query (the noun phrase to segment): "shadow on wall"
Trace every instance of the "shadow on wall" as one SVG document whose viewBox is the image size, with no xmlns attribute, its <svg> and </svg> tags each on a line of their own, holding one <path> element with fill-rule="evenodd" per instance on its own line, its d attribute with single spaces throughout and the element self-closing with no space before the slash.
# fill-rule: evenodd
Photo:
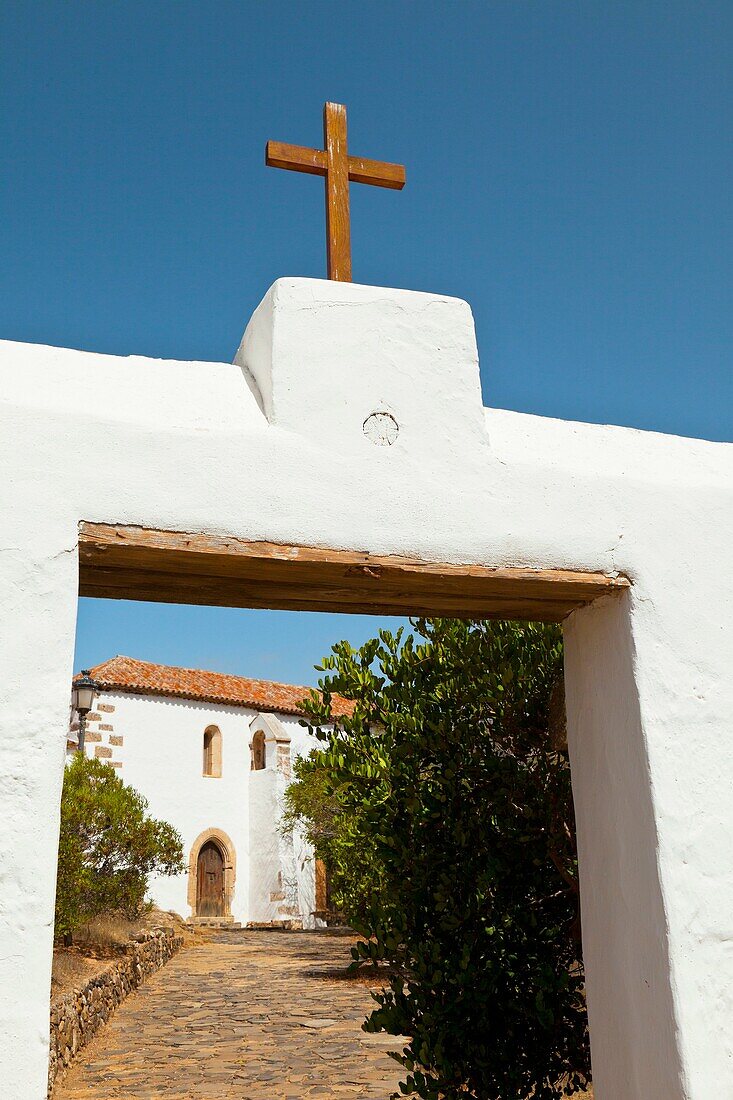
<svg viewBox="0 0 733 1100">
<path fill-rule="evenodd" d="M 657 832 L 651 798 L 650 771 L 635 671 L 636 660 L 631 623 L 631 593 L 620 598 L 606 598 L 576 611 L 565 622 L 565 682 L 569 748 L 577 833 L 580 877 L 583 953 L 586 966 L 588 1011 L 596 1093 L 605 1096 L 680 1096 L 682 1074 L 673 1023 L 676 1015 L 671 987 L 666 915 L 659 877 Z M 611 972 L 615 986 L 629 986 L 629 993 L 610 1000 L 601 994 Z M 638 1037 L 655 1030 L 656 1038 L 647 1045 Z M 664 1057 L 650 1062 L 649 1051 L 664 1051 Z M 619 882 L 627 884 L 622 895 L 617 888 Z"/>
</svg>

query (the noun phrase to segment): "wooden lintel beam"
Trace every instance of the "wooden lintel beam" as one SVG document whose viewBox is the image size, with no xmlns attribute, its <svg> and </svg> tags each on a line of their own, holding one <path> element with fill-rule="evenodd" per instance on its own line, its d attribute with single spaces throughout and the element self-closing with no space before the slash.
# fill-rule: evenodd
<svg viewBox="0 0 733 1100">
<path fill-rule="evenodd" d="M 228 537 L 144 529 L 137 527 L 81 523 L 79 543 L 80 595 L 88 596 L 227 606 L 379 614 L 442 616 L 466 618 L 509 618 L 559 622 L 574 610 L 604 595 L 628 588 L 626 578 L 564 570 L 499 569 L 473 564 L 438 563 L 397 556 L 374 555 L 364 552 L 254 542 Z"/>
</svg>

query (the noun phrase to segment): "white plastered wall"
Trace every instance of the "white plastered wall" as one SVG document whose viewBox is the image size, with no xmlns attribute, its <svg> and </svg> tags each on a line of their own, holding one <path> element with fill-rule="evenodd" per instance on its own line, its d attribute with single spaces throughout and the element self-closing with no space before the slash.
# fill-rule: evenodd
<svg viewBox="0 0 733 1100">
<path fill-rule="evenodd" d="M 291 278 L 277 282 L 257 312 L 234 365 L 151 361 L 8 343 L 0 345 L 0 588 L 2 596 L 0 703 L 0 1079 L 16 1100 L 42 1100 L 45 1087 L 56 832 L 75 626 L 78 522 L 84 520 L 408 555 L 439 561 L 625 572 L 634 584 L 626 598 L 574 613 L 567 627 L 570 739 L 577 804 L 589 1002 L 597 1100 L 704 1100 L 733 1093 L 733 1040 L 729 1026 L 733 993 L 733 689 L 733 588 L 729 549 L 733 522 L 733 447 L 602 426 L 580 425 L 482 409 L 472 320 L 467 304 L 439 296 Z M 361 429 L 371 412 L 390 412 L 400 427 L 394 446 L 375 447 Z"/>
</svg>

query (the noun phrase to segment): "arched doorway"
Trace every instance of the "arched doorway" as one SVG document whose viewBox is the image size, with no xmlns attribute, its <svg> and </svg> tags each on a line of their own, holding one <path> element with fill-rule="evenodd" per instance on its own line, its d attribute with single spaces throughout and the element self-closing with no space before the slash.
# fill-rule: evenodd
<svg viewBox="0 0 733 1100">
<path fill-rule="evenodd" d="M 198 835 L 190 850 L 187 898 L 192 918 L 216 917 L 231 921 L 236 878 L 236 853 L 231 839 L 222 829 L 208 828 Z M 212 901 L 216 904 L 212 910 Z"/>
<path fill-rule="evenodd" d="M 209 840 L 201 848 L 198 855 L 197 868 L 196 911 L 199 917 L 223 917 L 225 913 L 224 875 L 225 861 L 223 853 L 215 841 Z"/>
</svg>

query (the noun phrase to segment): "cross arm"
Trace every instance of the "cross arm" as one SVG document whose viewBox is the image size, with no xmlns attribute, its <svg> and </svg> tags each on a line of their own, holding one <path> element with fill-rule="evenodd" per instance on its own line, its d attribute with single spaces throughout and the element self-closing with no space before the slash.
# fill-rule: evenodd
<svg viewBox="0 0 733 1100">
<path fill-rule="evenodd" d="M 327 156 L 325 151 L 270 140 L 266 146 L 266 165 L 305 173 L 323 176 L 327 173 Z M 405 166 L 360 157 L 348 156 L 348 173 L 349 181 L 400 190 L 405 186 Z"/>
<path fill-rule="evenodd" d="M 367 184 L 393 189 L 402 189 L 406 183 L 405 169 L 403 165 L 377 161 L 359 157 L 349 156 L 348 160 L 349 170 L 349 181 Z"/>
<path fill-rule="evenodd" d="M 326 155 L 325 151 L 273 141 L 268 141 L 266 147 L 266 165 L 281 168 L 322 176 L 326 175 L 327 167 Z"/>
</svg>

